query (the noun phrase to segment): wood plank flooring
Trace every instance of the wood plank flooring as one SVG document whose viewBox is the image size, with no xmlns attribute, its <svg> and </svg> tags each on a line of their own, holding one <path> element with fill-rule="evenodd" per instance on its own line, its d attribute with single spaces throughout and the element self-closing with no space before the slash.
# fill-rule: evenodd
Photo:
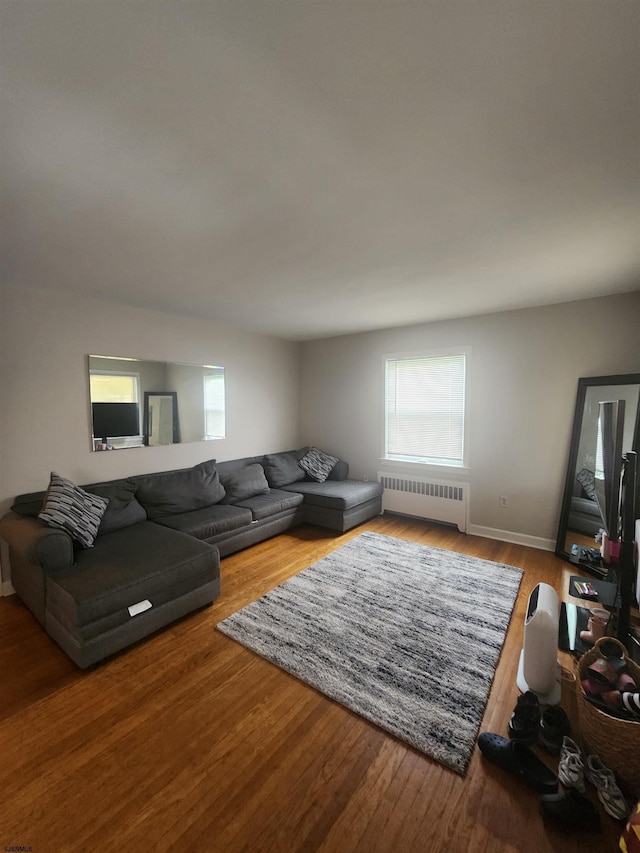
<svg viewBox="0 0 640 853">
<path fill-rule="evenodd" d="M 521 567 L 525 574 L 481 729 L 504 733 L 518 693 L 515 681 L 528 594 L 542 580 L 561 590 L 567 565 L 545 552 L 461 534 L 448 527 L 383 515 L 341 536 L 305 526 L 222 560 L 222 595 L 216 603 L 85 673 L 78 671 L 13 595 L 0 601 L 0 847 L 28 846 L 36 853 L 143 851 L 176 851 L 294 853 L 298 851 L 434 853 L 500 853 L 504 851 L 615 851 L 621 827 L 602 812 L 603 832 L 596 836 L 567 836 L 545 827 L 539 814 L 537 796 L 515 778 L 483 760 L 477 750 L 464 780 L 213 630 L 216 623 L 366 529 Z M 540 753 L 555 771 L 558 762 Z"/>
</svg>

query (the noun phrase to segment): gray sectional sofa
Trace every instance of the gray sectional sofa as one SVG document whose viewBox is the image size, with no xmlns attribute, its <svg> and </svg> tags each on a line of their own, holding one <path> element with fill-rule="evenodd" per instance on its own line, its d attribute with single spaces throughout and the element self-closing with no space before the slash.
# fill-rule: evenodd
<svg viewBox="0 0 640 853">
<path fill-rule="evenodd" d="M 309 447 L 298 450 L 216 463 L 214 459 L 189 468 L 76 487 L 77 492 L 107 502 L 91 547 L 80 547 L 72 526 L 45 523 L 38 517 L 52 490 L 17 496 L 10 512 L 0 520 L 0 536 L 9 546 L 13 588 L 44 628 L 80 668 L 85 668 L 151 634 L 179 618 L 214 601 L 220 594 L 220 558 L 252 545 L 304 522 L 342 532 L 382 512 L 382 488 L 379 484 L 348 480 L 348 463 L 331 457 L 331 470 L 321 482 L 311 476 L 300 465 L 310 458 Z"/>
</svg>

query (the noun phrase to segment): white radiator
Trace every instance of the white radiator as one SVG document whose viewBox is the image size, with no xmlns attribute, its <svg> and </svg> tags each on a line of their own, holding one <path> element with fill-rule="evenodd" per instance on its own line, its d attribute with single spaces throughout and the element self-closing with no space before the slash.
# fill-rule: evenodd
<svg viewBox="0 0 640 853">
<path fill-rule="evenodd" d="M 427 479 L 403 475 L 395 476 L 382 472 L 377 473 L 378 480 L 384 487 L 382 506 L 383 510 L 457 525 L 460 532 L 466 532 L 468 525 L 468 507 L 469 483 Z"/>
</svg>

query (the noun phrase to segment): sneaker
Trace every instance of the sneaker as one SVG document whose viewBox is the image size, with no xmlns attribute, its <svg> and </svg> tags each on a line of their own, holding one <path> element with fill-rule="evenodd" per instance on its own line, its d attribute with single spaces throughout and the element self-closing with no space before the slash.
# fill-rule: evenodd
<svg viewBox="0 0 640 853">
<path fill-rule="evenodd" d="M 632 692 L 622 692 L 621 697 L 622 707 L 626 710 L 633 716 L 637 718 L 640 714 L 640 693 Z"/>
<path fill-rule="evenodd" d="M 508 725 L 508 733 L 509 739 L 528 745 L 534 744 L 537 738 L 540 719 L 540 707 L 537 695 L 531 691 L 527 691 L 519 696 Z"/>
<path fill-rule="evenodd" d="M 585 770 L 583 757 L 579 747 L 570 737 L 565 736 L 561 747 L 558 772 L 558 778 L 564 787 L 570 789 L 574 789 L 581 793 L 585 793 L 585 787 L 584 776 Z"/>
<path fill-rule="evenodd" d="M 588 780 L 596 787 L 598 797 L 605 810 L 611 817 L 621 820 L 626 818 L 631 811 L 617 784 L 613 771 L 606 767 L 597 755 L 589 755 L 586 762 L 585 773 Z"/>
<path fill-rule="evenodd" d="M 560 753 L 563 743 L 564 737 L 570 735 L 571 729 L 569 720 L 564 710 L 560 706 L 548 705 L 542 713 L 540 721 L 540 726 L 538 736 L 539 741 L 550 753 L 555 754 Z"/>
</svg>

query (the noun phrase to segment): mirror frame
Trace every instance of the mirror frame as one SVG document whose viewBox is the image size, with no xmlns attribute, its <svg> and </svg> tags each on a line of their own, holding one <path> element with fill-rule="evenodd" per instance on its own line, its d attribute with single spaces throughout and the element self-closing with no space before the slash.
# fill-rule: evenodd
<svg viewBox="0 0 640 853">
<path fill-rule="evenodd" d="M 572 434 L 569 452 L 555 552 L 556 556 L 574 564 L 589 572 L 590 567 L 571 558 L 570 554 L 566 549 L 566 540 L 573 487 L 573 481 L 576 475 L 577 454 L 579 449 L 587 390 L 597 386 L 636 385 L 640 386 L 640 374 L 624 374 L 620 375 L 580 378 L 578 382 L 578 389 L 575 407 Z M 632 445 L 629 449 L 638 452 L 640 441 L 640 394 L 639 396 Z"/>
<path fill-rule="evenodd" d="M 159 392 L 154 392 L 144 391 L 143 416 L 143 442 L 145 446 L 149 446 L 150 432 L 150 404 L 151 398 L 157 397 L 164 398 L 168 397 L 172 399 L 172 412 L 173 416 L 172 429 L 172 443 L 176 444 L 180 443 L 180 433 L 178 417 L 178 411 L 177 392 L 173 391 Z"/>
</svg>

